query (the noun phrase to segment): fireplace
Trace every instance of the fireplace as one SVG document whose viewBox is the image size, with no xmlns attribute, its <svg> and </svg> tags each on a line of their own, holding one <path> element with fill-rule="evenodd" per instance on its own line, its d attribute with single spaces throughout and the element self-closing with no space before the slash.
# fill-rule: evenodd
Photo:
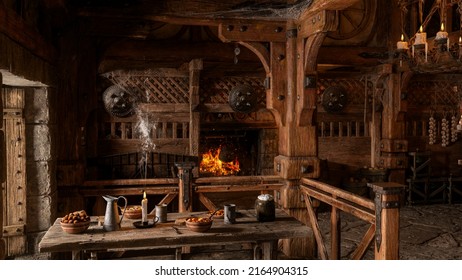
<svg viewBox="0 0 462 280">
<path fill-rule="evenodd" d="M 277 153 L 277 129 L 241 129 L 239 130 L 206 130 L 201 132 L 200 141 L 200 168 L 199 173 L 201 177 L 216 176 L 243 176 L 266 175 L 273 174 L 273 160 Z"/>
</svg>

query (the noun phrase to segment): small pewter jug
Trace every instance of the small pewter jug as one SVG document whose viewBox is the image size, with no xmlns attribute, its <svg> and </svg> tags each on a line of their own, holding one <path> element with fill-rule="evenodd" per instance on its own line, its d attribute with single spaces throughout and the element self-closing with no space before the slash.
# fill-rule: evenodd
<svg viewBox="0 0 462 280">
<path fill-rule="evenodd" d="M 121 223 L 127 207 L 127 199 L 123 196 L 115 197 L 107 195 L 102 196 L 106 201 L 107 203 L 104 221 L 103 228 L 106 231 L 113 231 L 120 230 L 121 228 Z M 119 217 L 118 206 L 118 201 L 120 198 L 124 199 L 125 203 L 122 213 L 121 217 Z"/>
</svg>

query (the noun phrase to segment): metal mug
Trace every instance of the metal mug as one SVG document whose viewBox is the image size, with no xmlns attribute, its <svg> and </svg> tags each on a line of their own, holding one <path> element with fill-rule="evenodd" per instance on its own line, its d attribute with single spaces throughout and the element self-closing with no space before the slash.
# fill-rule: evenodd
<svg viewBox="0 0 462 280">
<path fill-rule="evenodd" d="M 167 222 L 167 204 L 159 204 L 155 206 L 155 216 L 157 217 L 158 221 L 158 223 L 163 223 Z"/>
<path fill-rule="evenodd" d="M 227 224 L 234 224 L 236 221 L 236 205 L 234 204 L 228 204 L 224 205 L 224 223 Z"/>
</svg>

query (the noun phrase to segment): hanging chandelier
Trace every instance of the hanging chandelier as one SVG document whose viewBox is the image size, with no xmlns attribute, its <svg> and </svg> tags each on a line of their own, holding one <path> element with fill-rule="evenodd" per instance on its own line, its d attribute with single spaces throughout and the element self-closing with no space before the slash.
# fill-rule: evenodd
<svg viewBox="0 0 462 280">
<path fill-rule="evenodd" d="M 457 42 L 451 41 L 448 32 L 445 30 L 447 7 L 451 7 L 456 4 L 458 5 L 457 10 L 460 16 L 462 13 L 462 0 L 434 0 L 431 10 L 423 22 L 423 8 L 424 0 L 419 0 L 419 13 L 421 24 L 419 30 L 407 41 L 405 41 L 404 28 L 401 36 L 401 40 L 396 43 L 396 49 L 395 56 L 398 59 L 400 66 L 408 66 L 412 71 L 420 73 L 436 73 L 455 72 L 462 71 L 462 38 L 460 35 Z M 428 39 L 425 29 L 431 19 L 437 12 L 441 21 L 440 29 L 434 38 Z M 407 14 L 407 8 L 403 8 L 405 4 L 401 3 L 403 14 Z M 401 1 L 407 3 L 410 1 Z M 461 27 L 462 25 L 462 16 L 461 18 Z"/>
</svg>

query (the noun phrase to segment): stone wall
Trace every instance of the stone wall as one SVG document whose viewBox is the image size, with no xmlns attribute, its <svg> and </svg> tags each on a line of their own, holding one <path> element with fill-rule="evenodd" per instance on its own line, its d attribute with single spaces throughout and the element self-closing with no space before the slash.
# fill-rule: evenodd
<svg viewBox="0 0 462 280">
<path fill-rule="evenodd" d="M 30 254 L 38 253 L 38 244 L 41 238 L 51 225 L 56 218 L 57 196 L 56 171 L 55 140 L 56 120 L 53 103 L 53 89 L 47 88 L 28 88 L 26 92 L 25 112 L 27 145 L 26 147 L 27 155 L 27 228 L 28 250 Z"/>
</svg>

